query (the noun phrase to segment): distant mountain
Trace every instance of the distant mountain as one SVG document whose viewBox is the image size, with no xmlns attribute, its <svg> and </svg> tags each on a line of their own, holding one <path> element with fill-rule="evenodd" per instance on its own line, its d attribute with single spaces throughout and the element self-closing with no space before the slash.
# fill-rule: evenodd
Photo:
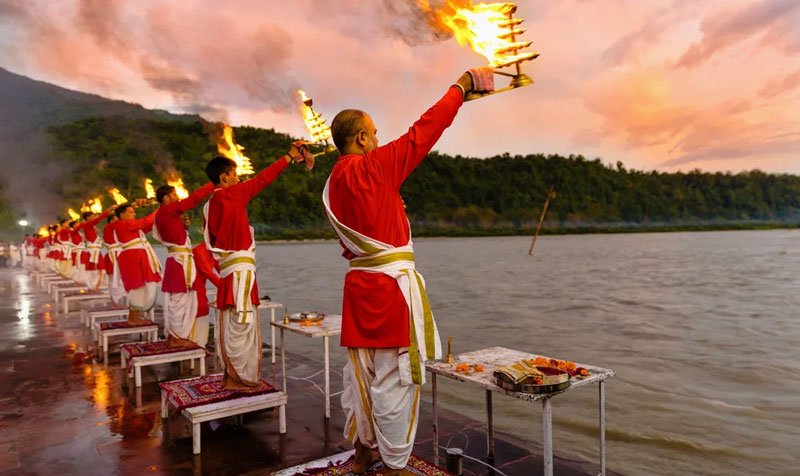
<svg viewBox="0 0 800 476">
<path fill-rule="evenodd" d="M 50 156 L 52 152 L 46 140 L 46 128 L 90 117 L 120 116 L 141 119 L 167 119 L 181 121 L 198 121 L 198 116 L 171 114 L 165 111 L 149 110 L 140 105 L 71 90 L 16 74 L 0 67 L 0 143 L 4 146 L 0 150 L 0 196 L 11 208 L 11 214 L 0 214 L 0 228 L 7 228 L 12 215 L 29 217 L 34 220 L 52 217 L 54 208 L 61 207 L 61 196 L 55 191 L 50 191 L 50 185 L 70 169 L 70 165 Z"/>
</svg>

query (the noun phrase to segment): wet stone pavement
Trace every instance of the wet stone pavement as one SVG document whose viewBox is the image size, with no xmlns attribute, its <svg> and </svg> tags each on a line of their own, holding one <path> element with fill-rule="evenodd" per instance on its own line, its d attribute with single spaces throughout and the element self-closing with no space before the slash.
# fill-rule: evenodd
<svg viewBox="0 0 800 476">
<path fill-rule="evenodd" d="M 192 455 L 191 428 L 182 416 L 161 420 L 158 382 L 197 375 L 185 362 L 143 368 L 143 387 L 136 391 L 119 367 L 119 354 L 112 352 L 107 363 L 98 358 L 90 333 L 81 325 L 79 312 L 57 313 L 49 296 L 22 270 L 0 269 L 0 476 L 69 474 L 92 475 L 199 475 L 270 474 L 275 471 L 353 448 L 342 436 L 343 414 L 337 398 L 332 398 L 332 419 L 323 417 L 324 398 L 309 381 L 288 380 L 287 433 L 280 436 L 275 409 L 248 414 L 241 419 L 227 418 L 203 424 L 201 455 Z M 496 433 L 496 462 L 504 475 L 542 475 L 542 461 L 538 448 L 507 435 Z M 468 455 L 481 459 L 486 453 L 485 423 L 440 410 L 441 441 L 469 439 Z M 423 403 L 415 453 L 429 460 L 432 456 L 430 403 Z M 599 465 L 556 457 L 555 475 L 586 475 L 599 473 Z M 310 375 L 321 368 L 322 362 L 291 353 L 287 361 L 287 376 Z M 280 365 L 272 366 L 266 353 L 261 370 L 266 379 L 280 384 Z M 483 465 L 464 459 L 464 475 L 495 474 Z M 339 378 L 333 374 L 332 392 L 342 390 Z M 213 358 L 206 359 L 210 374 L 218 371 Z M 338 351 L 334 341 L 331 352 Z"/>
</svg>

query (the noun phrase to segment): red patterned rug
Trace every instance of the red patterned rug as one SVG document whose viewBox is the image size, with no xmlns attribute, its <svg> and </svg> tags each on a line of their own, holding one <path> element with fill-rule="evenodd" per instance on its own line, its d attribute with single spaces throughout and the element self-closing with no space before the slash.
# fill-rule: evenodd
<svg viewBox="0 0 800 476">
<path fill-rule="evenodd" d="M 277 391 L 272 385 L 262 379 L 260 385 L 246 391 L 237 391 L 227 390 L 222 387 L 223 374 L 215 374 L 182 381 L 165 382 L 160 384 L 162 391 L 166 392 L 169 398 L 176 406 L 179 411 L 186 408 L 213 403 L 246 396 L 251 396 L 272 393 Z"/>
<path fill-rule="evenodd" d="M 101 330 L 117 329 L 131 328 L 156 325 L 156 323 L 149 320 L 145 320 L 140 323 L 133 324 L 126 321 L 113 321 L 103 322 L 99 325 Z"/>
<path fill-rule="evenodd" d="M 327 467 L 321 468 L 309 468 L 302 472 L 297 472 L 294 476 L 342 476 L 355 474 L 351 471 L 354 460 L 352 455 L 347 461 L 338 464 L 332 463 Z M 423 476 L 454 476 L 453 474 L 412 454 L 405 469 L 413 474 Z M 378 462 L 368 469 L 362 476 L 383 476 L 385 468 L 382 462 Z"/>
<path fill-rule="evenodd" d="M 128 367 L 131 367 L 133 358 L 138 357 L 151 356 L 186 351 L 202 349 L 201 347 L 195 344 L 191 346 L 173 347 L 168 345 L 166 341 L 158 341 L 154 342 L 146 342 L 122 344 L 119 351 L 127 353 L 128 359 Z"/>
</svg>

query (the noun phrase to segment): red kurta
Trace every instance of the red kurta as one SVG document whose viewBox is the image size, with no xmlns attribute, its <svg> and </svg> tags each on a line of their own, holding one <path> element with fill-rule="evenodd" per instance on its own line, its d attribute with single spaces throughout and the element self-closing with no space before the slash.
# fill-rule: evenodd
<svg viewBox="0 0 800 476">
<path fill-rule="evenodd" d="M 197 272 L 196 278 L 191 288 L 196 291 L 197 301 L 197 312 L 196 317 L 200 317 L 208 315 L 210 310 L 208 298 L 206 290 L 206 282 L 210 280 L 215 287 L 219 287 L 220 283 L 220 278 L 215 270 L 218 266 L 211 253 L 207 248 L 204 242 L 193 248 L 193 254 L 196 266 Z"/>
<path fill-rule="evenodd" d="M 246 250 L 251 246 L 252 240 L 246 206 L 254 196 L 275 180 L 288 164 L 287 160 L 282 157 L 251 179 L 226 188 L 217 188 L 209 201 L 208 222 L 207 224 L 210 242 L 213 247 L 229 251 Z M 222 279 L 221 284 L 218 288 L 217 306 L 220 310 L 229 307 L 235 307 L 233 287 L 233 274 Z M 260 304 L 257 283 L 255 283 L 251 293 L 251 302 L 256 305 Z"/>
<path fill-rule="evenodd" d="M 76 224 L 75 227 L 70 230 L 70 240 L 72 244 L 76 246 L 76 247 L 72 248 L 71 255 L 72 263 L 75 267 L 80 259 L 79 253 L 81 251 L 77 249 L 77 246 L 81 245 L 83 241 L 83 237 L 80 233 L 81 224 Z"/>
<path fill-rule="evenodd" d="M 146 251 L 141 249 L 121 250 L 118 260 L 121 278 L 126 291 L 144 286 L 146 282 L 159 282 L 161 278 L 160 274 L 153 272 L 150 265 Z M 155 218 L 156 210 L 146 217 L 133 220 L 117 220 L 115 229 L 118 242 L 123 244 L 139 237 L 139 230 L 148 233 L 152 228 Z"/>
<path fill-rule="evenodd" d="M 96 217 L 83 223 L 79 226 L 87 245 L 97 239 L 98 234 L 95 226 L 102 220 L 107 217 L 111 210 L 107 210 Z M 89 261 L 90 253 L 84 250 L 81 257 L 81 261 L 84 265 L 86 270 L 92 271 L 97 269 L 101 265 L 102 261 L 96 265 Z"/>
<path fill-rule="evenodd" d="M 331 210 L 341 223 L 369 237 L 394 246 L 406 246 L 411 234 L 399 189 L 404 181 L 425 157 L 447 127 L 451 124 L 463 101 L 461 90 L 454 86 L 401 137 L 364 155 L 346 155 L 339 158 L 332 171 L 329 184 L 329 194 Z M 396 280 L 384 274 L 361 271 L 351 271 L 346 274 L 343 295 L 341 346 L 349 347 L 385 348 L 410 346 L 408 307 Z M 346 248 L 343 256 L 348 259 L 354 257 Z"/>
<path fill-rule="evenodd" d="M 182 214 L 198 206 L 200 202 L 212 192 L 214 188 L 213 184 L 209 183 L 194 191 L 187 199 L 160 206 L 156 212 L 155 225 L 163 241 L 182 246 L 186 241 L 188 234 L 181 219 Z M 169 293 L 183 293 L 187 291 L 183 268 L 180 264 L 171 257 L 167 257 L 164 268 L 164 273 L 161 291 Z"/>
<path fill-rule="evenodd" d="M 118 219 L 114 221 L 105 225 L 102 232 L 102 238 L 104 243 L 108 246 L 112 245 L 116 243 L 115 234 L 116 225 L 121 221 Z M 110 251 L 105 256 L 103 261 L 103 265 L 108 276 L 113 275 L 113 264 L 110 255 Z"/>
</svg>

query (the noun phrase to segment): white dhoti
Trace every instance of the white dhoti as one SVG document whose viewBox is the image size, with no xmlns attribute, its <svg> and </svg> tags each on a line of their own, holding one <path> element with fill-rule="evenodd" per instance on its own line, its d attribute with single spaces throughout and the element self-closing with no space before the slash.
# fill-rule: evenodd
<svg viewBox="0 0 800 476">
<path fill-rule="evenodd" d="M 164 293 L 164 306 L 165 334 L 184 339 L 189 339 L 195 325 L 195 320 L 197 312 L 197 299 L 196 292 L 193 290 L 185 293 Z"/>
<path fill-rule="evenodd" d="M 381 349 L 348 348 L 348 361 L 343 372 L 344 390 L 340 399 L 346 418 L 344 429 L 344 436 L 355 445 L 356 437 L 367 447 L 378 448 L 385 464 L 394 469 L 400 469 L 405 467 L 411 454 L 417 429 L 421 385 L 401 385 L 397 349 L 390 348 Z"/>
<path fill-rule="evenodd" d="M 236 308 L 229 308 L 219 312 L 218 328 L 220 336 L 220 351 L 225 369 L 225 373 L 245 384 L 252 385 L 258 384 L 260 380 L 260 367 L 262 355 L 259 321 L 257 308 L 253 313 L 253 318 L 244 323 L 238 322 Z"/>
<path fill-rule="evenodd" d="M 143 313 L 149 311 L 154 307 L 156 300 L 158 282 L 146 282 L 144 286 L 128 291 L 127 295 L 129 308 Z"/>
<path fill-rule="evenodd" d="M 209 315 L 197 317 L 194 321 L 194 325 L 189 338 L 191 340 L 201 347 L 205 348 L 208 342 L 209 332 Z"/>
</svg>

